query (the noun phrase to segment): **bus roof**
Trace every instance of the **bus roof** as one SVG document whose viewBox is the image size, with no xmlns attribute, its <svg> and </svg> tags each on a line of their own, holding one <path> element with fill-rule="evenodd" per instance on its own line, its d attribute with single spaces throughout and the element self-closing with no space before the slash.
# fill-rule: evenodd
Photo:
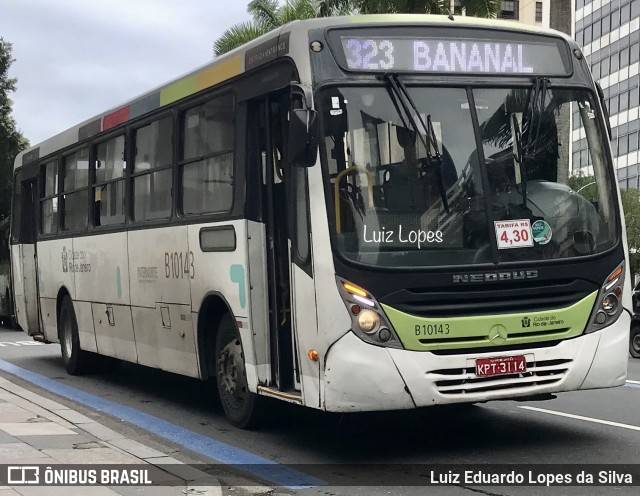
<svg viewBox="0 0 640 496">
<path fill-rule="evenodd" d="M 291 22 L 229 52 L 190 72 L 141 95 L 125 103 L 93 117 L 19 153 L 15 161 L 15 169 L 77 143 L 87 138 L 117 126 L 131 119 L 139 117 L 171 103 L 228 80 L 260 65 L 260 60 L 270 61 L 281 56 L 277 53 L 279 36 L 289 33 L 292 39 L 303 37 L 309 30 L 340 26 L 352 26 L 360 24 L 415 24 L 427 26 L 449 26 L 453 23 L 459 27 L 475 27 L 538 33 L 559 36 L 572 41 L 566 34 L 556 31 L 519 23 L 514 21 L 497 20 L 463 16 L 457 17 L 452 21 L 445 15 L 389 14 L 375 14 L 318 18 Z M 257 56 L 258 63 L 252 63 L 251 55 Z"/>
</svg>

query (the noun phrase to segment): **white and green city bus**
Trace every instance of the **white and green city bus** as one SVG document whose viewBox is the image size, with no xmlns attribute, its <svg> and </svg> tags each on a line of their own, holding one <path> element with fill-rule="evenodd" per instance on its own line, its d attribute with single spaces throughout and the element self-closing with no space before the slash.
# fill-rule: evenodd
<svg viewBox="0 0 640 496">
<path fill-rule="evenodd" d="M 293 22 L 227 54 L 193 72 L 36 145 L 16 157 L 11 250 L 18 324 L 36 340 L 61 343 L 63 360 L 71 375 L 89 370 L 103 355 L 202 379 L 216 377 L 223 409 L 233 425 L 250 426 L 262 412 L 264 396 L 334 412 L 410 409 L 430 405 L 521 398 L 545 398 L 556 392 L 617 386 L 625 382 L 630 320 L 625 234 L 602 102 L 579 47 L 565 35 L 511 23 L 465 18 L 384 15 L 328 18 Z M 573 190 L 570 157 L 572 117 L 588 146 L 589 188 Z"/>
</svg>

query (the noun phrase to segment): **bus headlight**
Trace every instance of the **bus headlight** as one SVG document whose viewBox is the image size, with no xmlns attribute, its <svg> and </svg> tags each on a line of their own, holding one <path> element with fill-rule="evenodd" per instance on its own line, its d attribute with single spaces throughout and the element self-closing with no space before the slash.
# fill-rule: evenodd
<svg viewBox="0 0 640 496">
<path fill-rule="evenodd" d="M 352 330 L 359 338 L 368 343 L 380 346 L 399 348 L 403 349 L 398 337 L 376 299 L 366 290 L 350 282 L 336 277 L 339 292 L 346 306 L 352 321 Z"/>
<path fill-rule="evenodd" d="M 358 324 L 363 331 L 369 333 L 375 331 L 378 326 L 380 322 L 380 318 L 378 314 L 371 310 L 363 310 L 358 316 Z"/>
<path fill-rule="evenodd" d="M 624 282 L 625 271 L 623 262 L 608 276 L 601 288 L 599 293 L 588 325 L 585 332 L 590 333 L 601 329 L 615 322 L 620 315 L 623 309 L 620 299 L 621 299 Z"/>
<path fill-rule="evenodd" d="M 612 293 L 608 293 L 602 301 L 602 306 L 603 310 L 609 314 L 615 313 L 619 303 L 619 301 L 616 295 Z"/>
</svg>

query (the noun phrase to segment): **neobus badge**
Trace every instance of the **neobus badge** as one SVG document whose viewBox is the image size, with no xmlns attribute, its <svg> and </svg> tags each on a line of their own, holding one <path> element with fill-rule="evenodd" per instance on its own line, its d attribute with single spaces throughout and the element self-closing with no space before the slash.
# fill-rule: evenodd
<svg viewBox="0 0 640 496">
<path fill-rule="evenodd" d="M 538 270 L 523 270 L 521 271 L 499 272 L 466 274 L 453 274 L 453 281 L 455 283 L 493 282 L 519 280 L 538 278 Z"/>
</svg>

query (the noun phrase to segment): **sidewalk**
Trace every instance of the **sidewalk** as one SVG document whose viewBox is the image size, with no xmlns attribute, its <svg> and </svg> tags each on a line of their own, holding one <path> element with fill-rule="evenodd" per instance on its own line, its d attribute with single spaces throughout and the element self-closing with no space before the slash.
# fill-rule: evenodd
<svg viewBox="0 0 640 496">
<path fill-rule="evenodd" d="M 161 470 L 167 485 L 159 486 L 64 486 L 26 485 L 0 486 L 0 496 L 134 496 L 175 496 L 194 494 L 205 496 L 220 496 L 222 492 L 219 481 L 207 474 L 149 447 L 127 438 L 80 413 L 15 384 L 0 376 L 0 465 L 45 465 L 61 469 L 63 464 L 85 464 L 106 465 L 119 464 L 148 466 L 155 475 Z"/>
</svg>

